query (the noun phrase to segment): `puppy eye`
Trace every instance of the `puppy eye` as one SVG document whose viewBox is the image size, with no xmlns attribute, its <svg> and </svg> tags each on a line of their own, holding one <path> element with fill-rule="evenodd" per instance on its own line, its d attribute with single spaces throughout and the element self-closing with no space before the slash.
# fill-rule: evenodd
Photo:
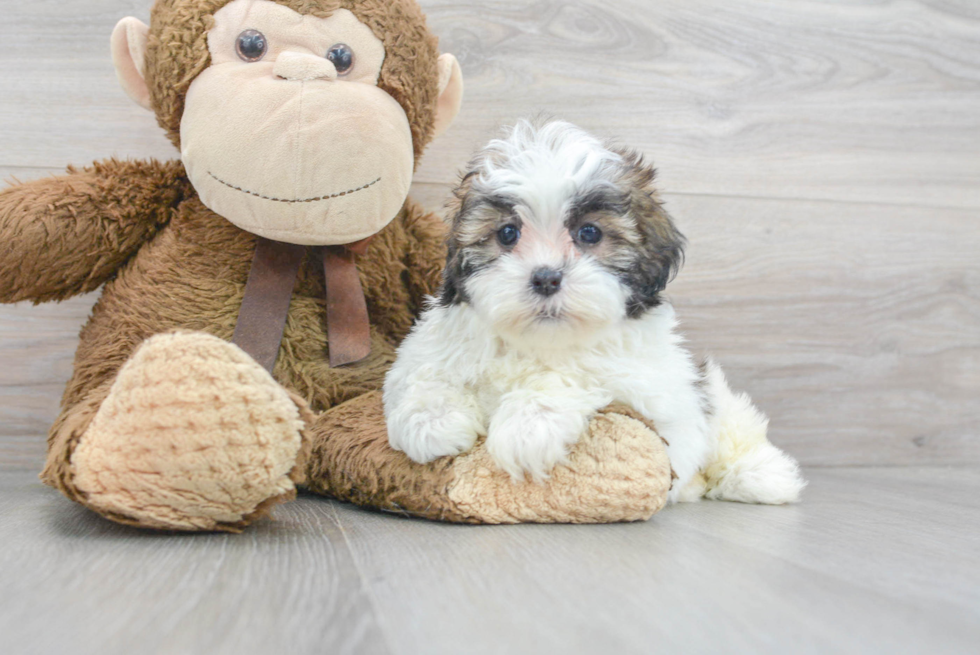
<svg viewBox="0 0 980 655">
<path fill-rule="evenodd" d="M 347 44 L 336 44 L 329 49 L 325 57 L 333 63 L 337 71 L 338 75 L 343 75 L 349 72 L 353 66 L 354 60 L 354 55 L 352 50 Z"/>
<path fill-rule="evenodd" d="M 268 50 L 268 44 L 264 35 L 260 32 L 252 28 L 241 33 L 238 37 L 236 43 L 236 51 L 239 57 L 244 61 L 250 63 L 256 62 L 262 59 Z"/>
<path fill-rule="evenodd" d="M 590 224 L 586 224 L 579 228 L 577 235 L 579 241 L 589 245 L 594 245 L 600 242 L 603 236 L 601 229 L 594 225 Z"/>
<path fill-rule="evenodd" d="M 515 225 L 509 224 L 498 230 L 497 237 L 501 245 L 506 246 L 512 246 L 520 239 L 520 230 Z"/>
</svg>

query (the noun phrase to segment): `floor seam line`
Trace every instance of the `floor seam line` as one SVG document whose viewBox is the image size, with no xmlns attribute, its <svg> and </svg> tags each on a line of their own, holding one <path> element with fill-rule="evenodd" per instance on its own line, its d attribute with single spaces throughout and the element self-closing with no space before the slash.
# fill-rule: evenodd
<svg viewBox="0 0 980 655">
<path fill-rule="evenodd" d="M 358 576 L 378 623 L 386 649 L 391 655 L 395 655 L 398 651 L 394 649 L 387 623 L 380 609 L 379 603 L 353 548 L 347 531 L 341 521 L 336 505 L 337 500 L 331 504 L 331 510 L 333 514 L 335 523 L 340 531 Z"/>
</svg>

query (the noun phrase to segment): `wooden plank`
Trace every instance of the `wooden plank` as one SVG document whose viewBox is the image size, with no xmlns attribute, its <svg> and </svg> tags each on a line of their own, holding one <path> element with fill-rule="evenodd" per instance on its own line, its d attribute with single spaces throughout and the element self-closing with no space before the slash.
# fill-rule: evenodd
<svg viewBox="0 0 980 655">
<path fill-rule="evenodd" d="M 771 419 L 771 438 L 811 465 L 945 463 L 980 464 L 980 403 L 980 241 L 976 212 L 830 203 L 668 196 L 667 205 L 690 240 L 687 266 L 668 290 L 695 351 L 712 352 L 727 370 L 734 388 L 748 391 Z"/>
<path fill-rule="evenodd" d="M 0 632 L 4 637 L 4 652 L 121 655 L 132 653 L 296 653 L 388 653 L 384 636 L 329 502 L 314 498 L 277 509 L 277 521 L 263 521 L 244 535 L 194 535 L 148 533 L 112 524 L 42 486 L 33 473 L 2 472 L 0 480 L 0 572 L 4 592 L 0 599 Z"/>
<path fill-rule="evenodd" d="M 459 124 L 431 151 L 419 175 L 422 180 L 439 182 L 500 124 L 543 111 L 563 116 L 603 135 L 615 136 L 653 157 L 660 166 L 665 187 L 675 192 L 838 199 L 970 207 L 980 206 L 980 57 L 980 6 L 967 2 L 880 3 L 871 1 L 771 3 L 766 0 L 634 0 L 524 3 L 518 2 L 459 3 L 447 0 L 427 5 L 431 22 L 445 50 L 459 53 L 469 86 Z"/>
<path fill-rule="evenodd" d="M 0 166 L 0 189 L 5 188 L 9 185 L 45 177 L 61 175 L 65 172 L 65 166 L 57 167 L 24 167 Z"/>
<path fill-rule="evenodd" d="M 40 0 L 28 3 L 6 3 L 4 7 L 4 40 L 7 45 L 0 54 L 0 65 L 5 69 L 4 92 L 0 98 L 0 166 L 26 166 L 62 169 L 68 164 L 85 165 L 94 160 L 112 156 L 169 159 L 179 156 L 176 150 L 166 139 L 151 113 L 139 107 L 126 96 L 116 80 L 109 50 L 109 37 L 116 22 L 129 14 L 148 22 L 152 0 L 73 0 L 62 2 Z"/>
<path fill-rule="evenodd" d="M 412 187 L 410 193 L 410 198 L 427 210 L 435 213 L 440 216 L 445 216 L 445 211 L 446 205 L 451 195 L 454 185 L 450 182 L 436 184 L 436 183 L 415 182 Z"/>
<path fill-rule="evenodd" d="M 646 523 L 602 526 L 516 526 L 472 528 L 401 519 L 340 506 L 337 513 L 397 653 L 409 653 L 588 653 L 762 653 L 973 652 L 980 637 L 980 541 L 972 525 L 980 516 L 978 471 L 917 469 L 810 471 L 812 483 L 801 506 L 767 507 L 708 502 L 670 507 Z"/>
<path fill-rule="evenodd" d="M 914 467 L 899 469 L 824 469 L 808 471 L 812 483 L 799 507 L 767 507 L 708 502 L 669 507 L 649 522 L 601 526 L 456 526 L 367 512 L 321 498 L 307 497 L 277 509 L 275 522 L 262 521 L 243 535 L 172 535 L 143 533 L 109 523 L 41 486 L 31 472 L 0 472 L 0 576 L 6 592 L 0 600 L 0 630 L 11 653 L 56 652 L 67 647 L 78 653 L 182 652 L 221 653 L 315 652 L 478 653 L 586 652 L 663 653 L 973 652 L 980 631 L 980 537 L 974 528 L 980 517 L 980 474 L 978 470 Z"/>
<path fill-rule="evenodd" d="M 48 303 L 35 306 L 28 302 L 0 306 L 0 354 L 4 363 L 0 386 L 10 386 L 16 380 L 16 386 L 41 385 L 67 380 L 70 375 L 75 350 L 78 343 L 78 332 L 88 317 L 100 292 L 94 292 L 59 303 Z"/>
<path fill-rule="evenodd" d="M 0 474 L 7 471 L 28 472 L 37 475 L 43 468 L 45 460 L 45 441 L 44 432 L 36 432 L 25 435 L 6 434 L 6 430 L 0 437 Z"/>
<path fill-rule="evenodd" d="M 444 49 L 459 55 L 467 82 L 466 100 L 457 124 L 431 148 L 418 175 L 419 181 L 444 183 L 501 125 L 542 111 L 564 116 L 604 135 L 616 136 L 651 155 L 661 168 L 665 187 L 676 192 L 794 198 L 814 198 L 980 208 L 980 6 L 967 0 L 885 4 L 874 0 L 771 2 L 764 0 L 551 0 L 547 2 L 423 0 L 430 22 Z M 109 61 L 107 38 L 117 18 L 133 13 L 145 20 L 151 0 L 73 0 L 17 3 L 5 8 L 5 46 L 0 62 L 6 72 L 0 112 L 0 165 L 58 167 L 113 155 L 168 158 L 176 154 L 149 114 L 131 103 L 118 87 Z"/>
<path fill-rule="evenodd" d="M 20 439 L 32 434 L 38 442 L 44 443 L 46 435 L 59 413 L 60 399 L 65 383 L 59 380 L 55 383 L 24 386 L 14 385 L 0 387 L 0 441 L 4 441 L 8 438 Z"/>
<path fill-rule="evenodd" d="M 975 214 L 892 207 L 885 204 L 774 202 L 668 194 L 692 241 L 690 266 L 671 290 L 696 347 L 717 353 L 737 387 L 749 390 L 773 419 L 773 438 L 810 464 L 877 463 L 975 463 L 980 461 L 976 436 L 977 347 Z M 632 103 L 651 104 L 643 88 L 601 110 L 593 106 L 603 95 L 584 82 L 627 88 L 616 76 L 644 74 L 661 86 L 656 106 L 679 111 L 702 130 L 705 119 L 682 102 L 695 77 L 724 97 L 739 90 L 771 108 L 821 110 L 814 138 L 850 158 L 877 157 L 876 174 L 912 161 L 922 183 L 898 178 L 864 183 L 847 162 L 807 153 L 806 160 L 828 174 L 852 176 L 856 197 L 915 203 L 931 199 L 906 195 L 930 188 L 933 172 L 955 186 L 978 162 L 974 124 L 960 121 L 962 105 L 975 102 L 977 50 L 960 53 L 975 32 L 977 8 L 966 4 L 795 3 L 781 8 L 746 0 L 727 4 L 657 2 L 639 6 L 623 0 L 612 3 L 490 3 L 479 10 L 467 3 L 425 2 L 433 27 L 462 58 L 470 81 L 468 106 L 477 105 L 427 158 L 445 169 L 422 168 L 414 193 L 428 207 L 439 208 L 456 168 L 504 116 L 502 103 L 565 99 L 610 127 L 633 130 L 639 115 Z M 82 147 L 84 161 L 113 152 L 167 156 L 159 129 L 115 88 L 103 40 L 118 15 L 134 12 L 146 19 L 149 2 L 20 3 L 5 10 L 12 45 L 0 53 L 0 62 L 16 75 L 0 101 L 0 176 L 25 179 L 58 171 Z M 5 387 L 0 435 L 42 434 L 55 414 L 60 387 L 68 377 L 77 332 L 95 296 L 53 306 L 0 308 L 0 386 Z M 668 192 L 704 188 L 713 195 L 728 186 L 692 186 L 668 173 L 696 165 L 717 181 L 727 178 L 704 160 L 705 138 L 695 139 L 678 124 L 670 133 L 685 157 L 662 160 Z M 879 126 L 860 124 L 863 137 L 832 123 L 842 113 L 861 118 L 848 99 L 891 111 Z M 767 177 L 751 173 L 780 187 L 773 192 L 746 182 L 736 193 L 815 194 L 777 172 Z M 778 164 L 796 176 L 799 151 L 791 135 L 781 135 L 767 147 L 797 148 Z M 852 86 L 833 86 L 873 58 L 889 76 L 854 78 Z M 596 67 L 608 50 L 622 62 L 604 78 Z M 954 189 L 941 204 L 976 206 Z M 500 93 L 516 80 L 534 82 L 519 93 Z M 769 121 L 737 135 L 768 135 Z M 805 67 L 806 54 L 838 70 Z M 726 132 L 711 141 L 728 158 Z M 126 117 L 105 122 L 101 111 L 127 111 Z M 943 121 L 959 126 L 952 146 Z M 786 54 L 785 67 L 774 66 L 779 51 Z M 816 69 L 824 70 L 827 85 L 818 84 Z M 23 121 L 43 121 L 33 133 Z M 767 75 L 747 73 L 757 64 Z"/>
</svg>

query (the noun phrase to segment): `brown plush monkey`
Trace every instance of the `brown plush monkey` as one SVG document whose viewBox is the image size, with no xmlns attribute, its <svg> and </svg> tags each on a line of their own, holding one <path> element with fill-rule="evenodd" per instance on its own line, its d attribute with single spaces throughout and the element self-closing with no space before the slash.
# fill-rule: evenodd
<svg viewBox="0 0 980 655">
<path fill-rule="evenodd" d="M 153 111 L 182 156 L 182 162 L 108 162 L 0 191 L 0 302 L 61 300 L 106 285 L 82 336 L 60 414 L 50 433 L 43 481 L 102 515 L 122 523 L 161 529 L 237 531 L 295 493 L 296 485 L 374 507 L 441 519 L 472 522 L 635 520 L 648 517 L 662 506 L 671 477 L 663 449 L 648 427 L 624 408 L 599 414 L 566 466 L 546 485 L 515 485 L 493 468 L 483 449 L 421 467 L 388 447 L 378 391 L 385 372 L 427 294 L 435 293 L 445 255 L 441 222 L 406 200 L 414 168 L 430 139 L 447 127 L 458 111 L 462 88 L 460 69 L 452 55 L 441 55 L 415 0 L 157 0 L 149 26 L 124 18 L 113 33 L 112 52 L 122 86 L 136 101 Z"/>
</svg>

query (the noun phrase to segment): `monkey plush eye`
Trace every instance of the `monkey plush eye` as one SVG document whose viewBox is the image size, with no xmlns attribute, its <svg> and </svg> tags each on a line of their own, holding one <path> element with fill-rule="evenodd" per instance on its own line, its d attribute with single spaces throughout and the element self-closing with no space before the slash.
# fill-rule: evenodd
<svg viewBox="0 0 980 655">
<path fill-rule="evenodd" d="M 262 59 L 268 50 L 268 44 L 264 35 L 260 32 L 252 28 L 241 33 L 238 37 L 236 43 L 236 51 L 239 57 L 244 61 L 250 63 L 258 61 Z"/>
<path fill-rule="evenodd" d="M 350 71 L 354 62 L 354 54 L 351 48 L 345 44 L 336 44 L 329 49 L 327 53 L 326 58 L 333 63 L 337 71 L 338 75 L 344 75 Z"/>
<path fill-rule="evenodd" d="M 579 228 L 577 235 L 579 240 L 584 243 L 590 245 L 594 245 L 600 242 L 603 236 L 602 231 L 597 226 L 590 224 L 586 224 Z"/>
<path fill-rule="evenodd" d="M 514 225 L 508 224 L 498 230 L 497 237 L 501 245 L 506 246 L 512 246 L 520 239 L 520 230 Z"/>
</svg>

